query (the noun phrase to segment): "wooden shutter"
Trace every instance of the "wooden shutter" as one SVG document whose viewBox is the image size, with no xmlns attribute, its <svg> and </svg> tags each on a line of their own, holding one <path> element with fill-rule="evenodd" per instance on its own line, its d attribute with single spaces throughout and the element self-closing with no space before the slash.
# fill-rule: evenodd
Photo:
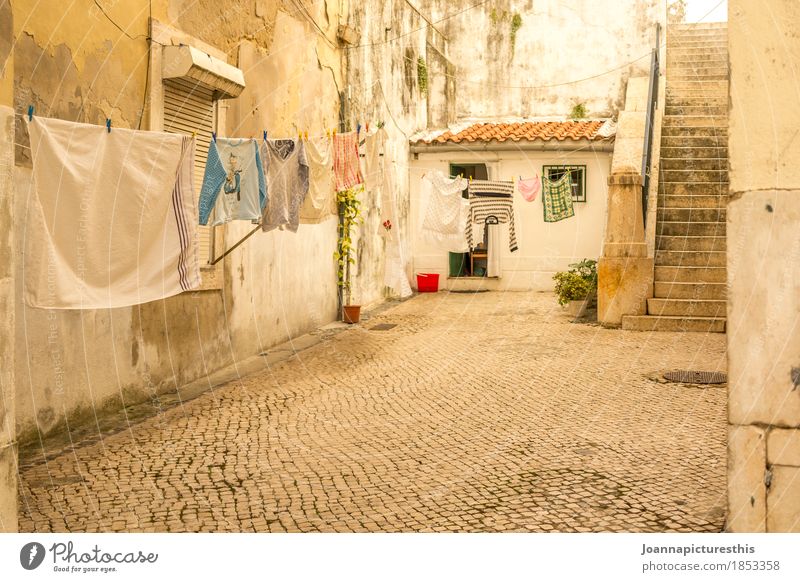
<svg viewBox="0 0 800 582">
<path fill-rule="evenodd" d="M 212 90 L 197 84 L 188 79 L 169 79 L 164 81 L 164 131 L 189 135 L 196 133 L 196 141 L 194 173 L 195 192 L 198 197 L 202 182 L 211 139 L 211 134 L 215 129 L 214 103 Z M 200 242 L 200 259 L 202 265 L 210 262 L 212 238 L 210 226 L 199 226 Z"/>
</svg>

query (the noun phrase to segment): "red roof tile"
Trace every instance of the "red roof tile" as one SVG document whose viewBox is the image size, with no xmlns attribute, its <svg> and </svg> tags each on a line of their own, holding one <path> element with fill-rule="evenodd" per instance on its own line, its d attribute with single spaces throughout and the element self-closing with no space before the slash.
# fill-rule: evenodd
<svg viewBox="0 0 800 582">
<path fill-rule="evenodd" d="M 436 137 L 429 139 L 419 139 L 416 143 L 434 144 L 488 142 L 493 141 L 502 142 L 509 141 L 518 142 L 522 140 L 531 141 L 538 140 L 547 141 L 554 140 L 563 141 L 568 139 L 576 141 L 581 139 L 596 140 L 605 139 L 597 133 L 604 121 L 569 121 L 547 122 L 541 122 L 483 123 L 476 123 L 454 134 L 448 130 Z"/>
</svg>

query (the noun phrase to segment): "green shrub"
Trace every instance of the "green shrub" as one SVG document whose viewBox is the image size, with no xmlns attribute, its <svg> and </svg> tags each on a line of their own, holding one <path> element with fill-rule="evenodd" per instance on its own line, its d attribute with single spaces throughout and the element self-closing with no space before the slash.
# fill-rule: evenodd
<svg viewBox="0 0 800 582">
<path fill-rule="evenodd" d="M 571 301 L 583 300 L 595 292 L 597 288 L 597 261 L 590 259 L 583 259 L 582 261 L 569 265 L 571 270 L 564 272 L 558 272 L 552 277 L 556 281 L 555 290 L 559 305 L 565 305 Z"/>
</svg>

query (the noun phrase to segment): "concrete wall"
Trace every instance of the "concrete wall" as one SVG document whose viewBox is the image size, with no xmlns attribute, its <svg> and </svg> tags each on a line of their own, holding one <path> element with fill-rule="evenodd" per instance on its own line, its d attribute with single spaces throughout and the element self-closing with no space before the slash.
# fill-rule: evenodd
<svg viewBox="0 0 800 582">
<path fill-rule="evenodd" d="M 756 3 L 745 0 L 729 0 L 729 44 L 731 79 L 729 144 L 731 197 L 728 208 L 728 288 L 729 424 L 728 529 L 735 532 L 800 532 L 800 278 L 797 273 L 800 256 L 800 136 L 798 65 L 800 61 L 800 5 L 794 0 L 768 0 Z"/>
<path fill-rule="evenodd" d="M 17 263 L 16 322 L 17 430 L 23 440 L 64 428 L 66 419 L 90 418 L 96 409 L 142 401 L 336 319 L 337 295 L 334 260 L 337 221 L 332 218 L 320 224 L 302 224 L 298 233 L 258 233 L 224 260 L 217 287 L 131 308 L 87 311 L 51 311 L 26 308 L 19 299 L 23 261 Z M 340 106 L 338 94 L 344 86 L 341 54 L 334 47 L 339 19 L 337 2 L 306 3 L 307 10 L 325 32 L 319 33 L 301 11 L 282 12 L 280 2 L 259 0 L 228 3 L 209 1 L 155 0 L 151 17 L 222 51 L 228 61 L 244 70 L 248 87 L 243 94 L 220 109 L 228 136 L 259 136 L 264 128 L 273 136 L 295 135 L 300 128 L 318 136 L 337 124 Z M 111 116 L 115 127 L 148 127 L 148 83 L 160 81 L 147 78 L 150 3 L 145 0 L 104 4 L 109 16 L 133 38 L 123 35 L 90 0 L 78 0 L 59 12 L 35 0 L 20 0 L 13 3 L 15 30 L 14 110 L 21 112 L 34 103 L 36 114 L 98 124 Z M 20 254 L 26 236 L 36 236 L 26 229 L 32 165 L 24 125 L 18 122 L 15 174 L 15 246 Z M 372 264 L 379 263 L 382 246 L 366 244 L 359 255 L 358 300 L 367 305 L 383 297 L 382 274 Z M 227 226 L 219 236 L 231 244 L 252 227 L 248 223 Z"/>
<path fill-rule="evenodd" d="M 13 16 L 11 3 L 6 0 L 0 0 L 0 532 L 12 532 L 17 530 L 17 460 L 15 440 L 14 341 L 14 276 L 15 256 L 13 252 L 13 171 L 14 111 L 12 107 L 13 81 Z"/>
<path fill-rule="evenodd" d="M 655 42 L 655 23 L 666 21 L 666 2 L 662 0 L 570 0 L 497 0 L 475 9 L 468 9 L 477 3 L 472 0 L 419 0 L 419 6 L 434 21 L 457 14 L 438 24 L 448 39 L 449 59 L 456 64 L 457 112 L 459 117 L 490 118 L 500 116 L 566 116 L 576 102 L 584 102 L 591 118 L 613 116 L 624 102 L 627 77 L 645 74 L 649 67 L 649 54 Z M 519 15 L 516 31 L 512 36 L 515 15 Z"/>
<path fill-rule="evenodd" d="M 440 273 L 440 286 L 444 287 L 444 280 L 448 275 L 449 255 L 420 238 L 420 227 L 426 203 L 422 190 L 422 175 L 436 169 L 448 176 L 450 163 L 486 163 L 490 179 L 507 180 L 520 176 L 531 177 L 535 171 L 541 176 L 543 165 L 574 164 L 587 166 L 586 174 L 587 203 L 575 203 L 575 216 L 556 223 L 544 223 L 541 193 L 534 202 L 528 202 L 516 193 L 514 199 L 515 226 L 519 249 L 512 254 L 508 247 L 508 225 L 501 225 L 501 278 L 482 281 L 486 288 L 549 291 L 554 287 L 553 274 L 584 258 L 597 259 L 600 255 L 603 240 L 608 200 L 607 185 L 611 161 L 610 152 L 586 149 L 582 151 L 523 151 L 517 150 L 476 152 L 467 150 L 446 152 L 420 153 L 419 159 L 412 162 L 410 169 L 412 230 L 414 234 L 413 251 L 413 272 Z M 457 283 L 457 279 L 450 279 L 451 284 Z"/>
</svg>

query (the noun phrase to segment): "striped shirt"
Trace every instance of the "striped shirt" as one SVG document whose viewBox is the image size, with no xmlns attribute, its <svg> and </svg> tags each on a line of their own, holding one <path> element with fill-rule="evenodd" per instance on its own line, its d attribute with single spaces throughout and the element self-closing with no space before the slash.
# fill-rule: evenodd
<svg viewBox="0 0 800 582">
<path fill-rule="evenodd" d="M 515 225 L 513 209 L 513 199 L 504 197 L 481 197 L 479 196 L 470 198 L 469 218 L 466 230 L 467 239 L 470 249 L 474 248 L 472 224 L 477 224 L 480 228 L 479 232 L 482 232 L 488 218 L 492 217 L 496 219 L 498 223 L 509 223 L 509 251 L 514 252 L 518 250 L 515 231 Z"/>
</svg>

